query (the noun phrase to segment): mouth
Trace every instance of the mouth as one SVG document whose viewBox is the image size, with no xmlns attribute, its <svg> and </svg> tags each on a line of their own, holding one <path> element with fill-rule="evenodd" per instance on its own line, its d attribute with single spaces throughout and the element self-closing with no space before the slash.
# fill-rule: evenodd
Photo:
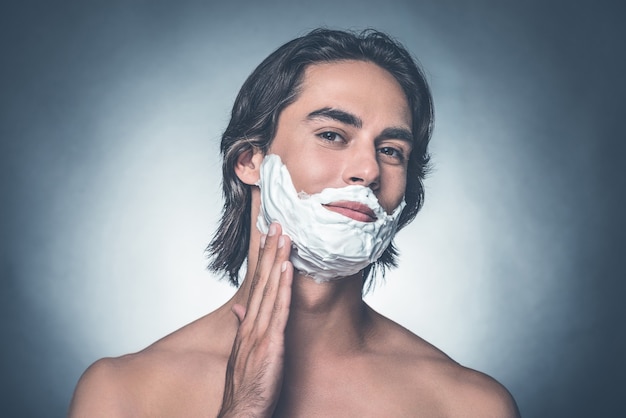
<svg viewBox="0 0 626 418">
<path fill-rule="evenodd" d="M 375 222 L 377 218 L 374 212 L 368 206 L 361 203 L 350 201 L 339 201 L 323 205 L 327 209 L 345 216 L 357 221 L 364 222 Z"/>
</svg>

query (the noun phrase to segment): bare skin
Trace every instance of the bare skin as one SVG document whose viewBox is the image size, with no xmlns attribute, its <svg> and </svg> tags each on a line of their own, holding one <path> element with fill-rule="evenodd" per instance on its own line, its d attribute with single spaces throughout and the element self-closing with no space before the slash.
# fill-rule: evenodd
<svg viewBox="0 0 626 418">
<path fill-rule="evenodd" d="M 242 154 L 234 171 L 242 181 L 252 186 L 252 224 L 246 277 L 232 299 L 215 311 L 177 331 L 136 354 L 99 360 L 86 371 L 78 384 L 70 410 L 72 417 L 217 417 L 492 417 L 497 418 L 518 417 L 517 406 L 505 388 L 487 375 L 462 367 L 436 348 L 404 328 L 372 310 L 362 299 L 362 274 L 321 284 L 299 274 L 288 261 L 291 243 L 276 223 L 264 237 L 254 227 L 260 204 L 260 194 L 255 185 L 263 155 L 259 153 Z M 399 161 L 396 154 L 411 151 L 403 139 L 383 137 L 383 132 L 410 126 L 410 114 L 403 94 L 391 76 L 372 63 L 348 62 L 312 66 L 306 74 L 301 96 L 282 112 L 271 151 L 282 157 L 299 189 L 312 193 L 323 187 L 340 187 L 346 184 L 362 184 L 373 189 L 382 206 L 389 212 L 396 207 L 404 192 L 407 165 Z M 357 127 L 327 118 L 306 118 L 310 111 L 326 107 L 338 108 L 359 116 L 363 123 Z M 325 90 L 323 80 L 334 80 Z M 304 164 L 312 158 L 320 164 Z"/>
</svg>

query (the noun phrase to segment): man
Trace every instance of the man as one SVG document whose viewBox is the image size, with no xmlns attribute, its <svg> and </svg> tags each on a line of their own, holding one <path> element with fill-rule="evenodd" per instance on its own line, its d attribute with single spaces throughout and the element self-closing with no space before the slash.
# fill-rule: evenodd
<svg viewBox="0 0 626 418">
<path fill-rule="evenodd" d="M 239 288 L 231 300 L 215 311 L 160 340 L 139 353 L 96 362 L 81 377 L 70 409 L 70 416 L 299 417 L 518 417 L 516 405 L 504 387 L 488 376 L 460 366 L 430 344 L 369 308 L 361 297 L 377 269 L 395 265 L 394 233 L 413 219 L 423 201 L 422 181 L 428 162 L 427 148 L 432 126 L 432 105 L 428 85 L 408 53 L 388 37 L 372 30 L 357 34 L 338 31 L 316 30 L 281 47 L 260 64 L 244 84 L 234 104 L 231 121 L 222 138 L 225 205 L 221 224 L 209 248 L 213 270 L 223 273 Z M 240 284 L 238 275 L 245 260 L 248 266 Z"/>
</svg>

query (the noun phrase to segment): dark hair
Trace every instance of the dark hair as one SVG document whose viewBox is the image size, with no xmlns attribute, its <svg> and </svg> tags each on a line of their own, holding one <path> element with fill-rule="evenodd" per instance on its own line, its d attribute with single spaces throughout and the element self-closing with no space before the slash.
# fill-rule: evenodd
<svg viewBox="0 0 626 418">
<path fill-rule="evenodd" d="M 245 81 L 234 103 L 230 122 L 222 137 L 221 150 L 223 157 L 223 192 L 225 200 L 220 225 L 207 249 L 211 261 L 208 269 L 226 276 L 233 285 L 239 285 L 239 271 L 247 256 L 250 235 L 251 197 L 250 187 L 239 180 L 234 171 L 235 164 L 242 153 L 257 149 L 266 153 L 275 135 L 279 116 L 282 110 L 297 99 L 305 70 L 308 66 L 320 63 L 353 60 L 372 62 L 391 73 L 405 92 L 412 114 L 413 149 L 408 162 L 407 183 L 405 194 L 406 206 L 400 216 L 398 230 L 412 221 L 423 204 L 424 193 L 423 182 L 430 161 L 427 148 L 431 135 L 433 123 L 433 108 L 431 94 L 423 73 L 403 46 L 383 33 L 369 29 L 358 33 L 326 29 L 316 29 L 283 45 L 265 59 Z M 384 276 L 385 267 L 396 266 L 397 251 L 392 242 L 379 260 L 364 269 L 364 281 L 375 274 L 376 266 Z"/>
</svg>

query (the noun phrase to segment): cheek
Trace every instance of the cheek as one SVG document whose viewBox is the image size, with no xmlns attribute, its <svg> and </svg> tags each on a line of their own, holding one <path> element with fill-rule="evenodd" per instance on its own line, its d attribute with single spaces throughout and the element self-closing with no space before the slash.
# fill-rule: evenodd
<svg viewBox="0 0 626 418">
<path fill-rule="evenodd" d="M 400 204 L 404 196 L 406 188 L 406 174 L 396 176 L 390 176 L 384 184 L 381 183 L 381 193 L 379 196 L 380 203 L 389 215 L 391 214 Z"/>
<path fill-rule="evenodd" d="M 303 191 L 309 194 L 317 193 L 330 186 L 329 176 L 330 178 L 329 170 L 325 169 L 318 164 L 307 161 L 296 164 L 285 164 L 290 173 L 295 189 L 299 192 Z"/>
<path fill-rule="evenodd" d="M 340 187 L 343 185 L 336 182 L 338 166 L 339 168 L 339 161 L 335 161 L 332 154 L 325 153 L 321 153 L 314 149 L 308 149 L 306 152 L 294 153 L 281 157 L 290 174 L 295 189 L 299 192 L 303 191 L 309 194 L 317 193 L 328 187 Z"/>
</svg>

